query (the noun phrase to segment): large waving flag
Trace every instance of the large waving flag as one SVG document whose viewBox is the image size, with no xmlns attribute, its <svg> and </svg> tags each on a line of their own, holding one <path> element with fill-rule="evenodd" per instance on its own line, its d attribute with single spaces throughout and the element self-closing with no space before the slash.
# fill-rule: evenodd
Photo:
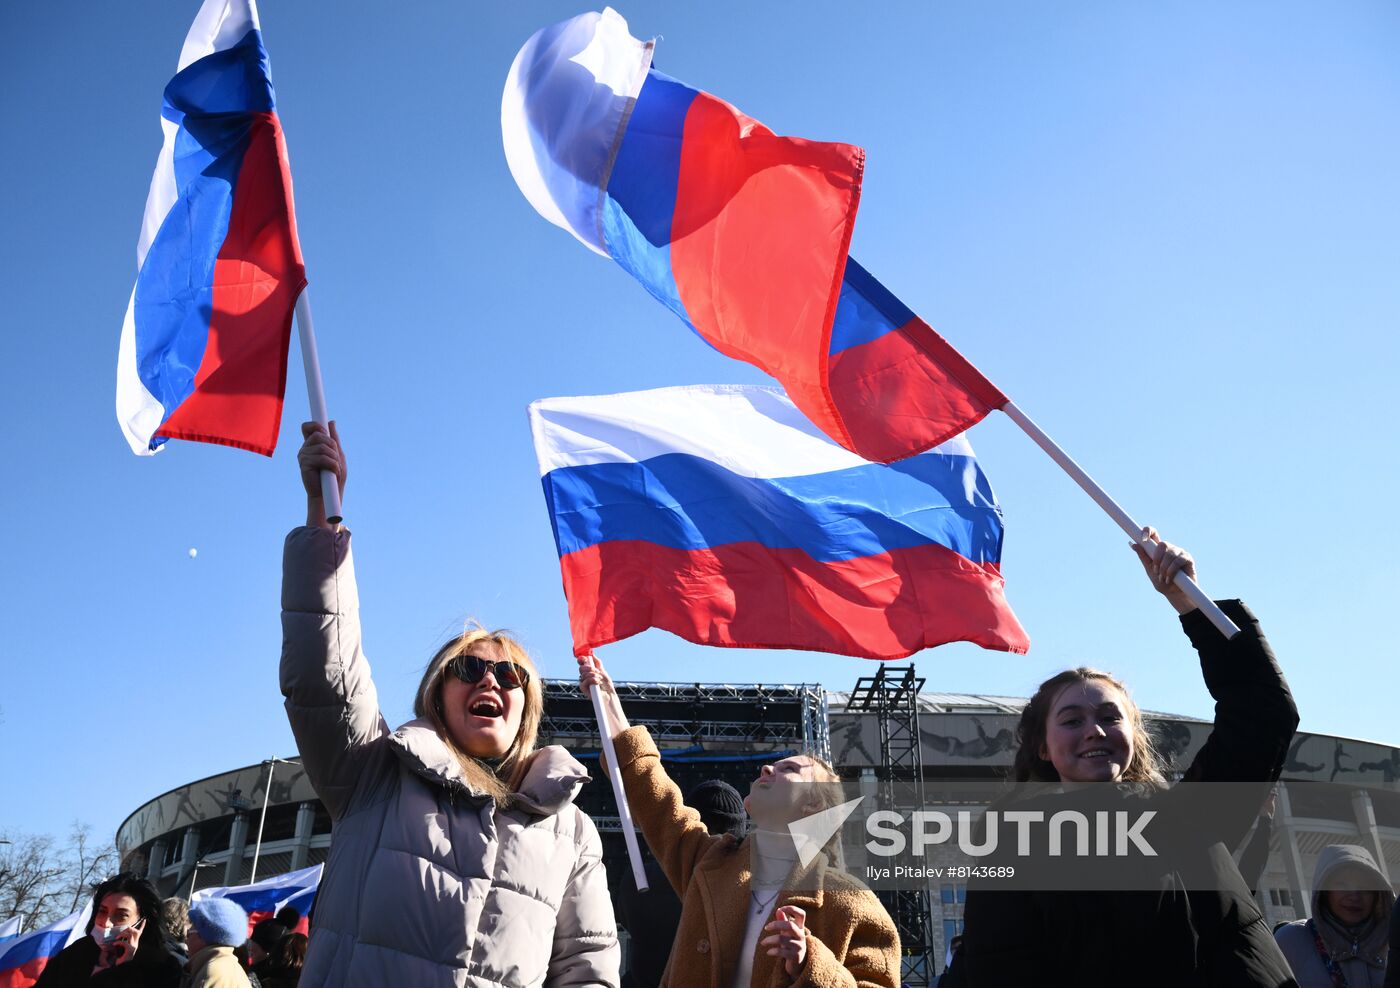
<svg viewBox="0 0 1400 988">
<path fill-rule="evenodd" d="M 37 980 L 48 962 L 66 947 L 85 935 L 91 912 L 90 898 L 83 908 L 50 925 L 0 945 L 0 988 L 30 988 Z"/>
<path fill-rule="evenodd" d="M 625 19 L 609 8 L 542 29 L 521 48 L 509 73 L 501 105 L 505 155 L 516 182 L 536 210 L 596 252 L 613 258 L 704 339 L 729 356 L 750 362 L 777 378 L 800 409 L 832 439 L 869 459 L 887 462 L 930 448 L 962 432 L 1008 399 L 933 330 L 848 256 L 861 188 L 865 152 L 855 146 L 779 136 L 723 101 L 660 73 L 651 65 L 653 44 L 631 37 Z"/>
<path fill-rule="evenodd" d="M 254 0 L 205 0 L 185 40 L 176 75 L 165 89 L 161 123 L 165 138 L 151 183 L 137 251 L 138 273 L 123 325 L 119 355 L 116 408 L 119 422 L 135 453 L 146 455 L 172 438 L 218 443 L 270 455 L 276 445 L 284 393 L 292 310 L 306 280 L 295 226 L 289 166 Z"/>
<path fill-rule="evenodd" d="M 322 875 L 324 866 L 320 864 L 311 867 L 274 876 L 249 885 L 205 888 L 193 893 L 192 904 L 208 898 L 227 898 L 241 906 L 249 916 L 249 934 L 257 923 L 273 917 L 284 906 L 291 906 L 301 913 L 302 919 L 297 928 L 297 932 L 307 933 L 307 922 Z"/>
<path fill-rule="evenodd" d="M 544 399 L 529 406 L 532 431 L 560 559 L 576 653 L 658 626 L 696 644 L 808 649 L 883 659 L 901 658 L 928 647 L 960 639 L 994 649 L 1024 653 L 1029 641 L 1006 601 L 999 567 L 1003 533 L 1000 509 L 965 437 L 892 465 L 868 462 L 826 438 L 778 389 L 748 386 L 695 386 L 595 397 Z"/>
</svg>

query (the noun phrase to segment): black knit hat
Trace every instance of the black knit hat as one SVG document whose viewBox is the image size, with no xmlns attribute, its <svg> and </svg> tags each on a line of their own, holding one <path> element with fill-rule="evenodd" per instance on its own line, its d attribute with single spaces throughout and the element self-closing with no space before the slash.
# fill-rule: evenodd
<svg viewBox="0 0 1400 988">
<path fill-rule="evenodd" d="M 701 782 L 690 791 L 686 798 L 686 803 L 698 811 L 704 824 L 711 835 L 726 833 L 742 838 L 745 829 L 746 815 L 742 798 L 736 788 L 721 780 L 715 779 Z"/>
<path fill-rule="evenodd" d="M 249 939 L 256 943 L 266 952 L 272 953 L 281 941 L 288 933 L 287 927 L 275 919 L 266 919 L 255 925 Z"/>
</svg>

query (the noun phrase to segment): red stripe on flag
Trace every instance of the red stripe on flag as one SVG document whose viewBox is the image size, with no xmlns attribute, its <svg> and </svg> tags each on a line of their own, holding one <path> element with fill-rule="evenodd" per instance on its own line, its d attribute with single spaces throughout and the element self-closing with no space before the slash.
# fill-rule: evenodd
<svg viewBox="0 0 1400 988">
<path fill-rule="evenodd" d="M 0 971 L 0 988 L 30 988 L 38 979 L 44 968 L 52 958 L 46 957 L 37 957 L 18 967 L 4 971 Z"/>
<path fill-rule="evenodd" d="M 274 113 L 255 114 L 234 196 L 227 234 L 216 261 L 208 341 L 192 394 L 174 411 L 158 431 L 158 436 L 228 445 L 271 456 L 277 441 L 283 402 L 293 306 L 307 280 L 296 233 L 289 163 L 280 125 Z"/>
<path fill-rule="evenodd" d="M 860 194 L 865 152 L 851 145 L 781 137 L 711 94 L 700 93 L 691 104 L 685 120 L 671 238 L 671 265 L 680 297 L 694 327 L 723 354 L 756 364 L 781 382 L 790 397 L 822 430 L 839 439 L 846 435 L 826 390 L 824 362 Z"/>
<path fill-rule="evenodd" d="M 1002 577 L 996 564 L 978 565 L 947 548 L 933 544 L 850 560 L 822 564 L 798 550 L 771 550 L 755 543 L 738 543 L 693 552 L 639 541 L 608 541 L 563 556 L 561 564 L 576 654 L 656 627 L 698 644 L 730 647 L 793 648 L 894 660 L 950 641 L 970 641 L 985 648 L 1024 653 L 1030 641 L 1004 598 Z"/>
<path fill-rule="evenodd" d="M 830 364 L 830 385 L 833 401 L 854 444 L 850 447 L 868 459 L 887 463 L 927 450 L 966 430 L 1009 400 L 967 360 L 917 316 L 901 328 L 832 356 Z"/>
</svg>

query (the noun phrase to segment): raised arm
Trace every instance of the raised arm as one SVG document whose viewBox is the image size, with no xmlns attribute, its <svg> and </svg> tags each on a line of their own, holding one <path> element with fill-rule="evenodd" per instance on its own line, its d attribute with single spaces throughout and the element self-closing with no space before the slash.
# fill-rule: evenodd
<svg viewBox="0 0 1400 988">
<path fill-rule="evenodd" d="M 285 540 L 282 597 L 283 646 L 279 679 L 289 719 L 307 775 L 333 818 L 343 814 L 369 753 L 369 745 L 389 732 L 379 710 L 368 663 L 361 649 L 357 593 L 348 531 L 327 523 L 321 501 L 319 474 L 322 469 L 335 470 L 343 493 L 347 470 L 333 422 L 330 433 L 313 422 L 302 425 L 305 438 L 298 460 L 308 500 L 308 525 L 291 531 Z"/>
<path fill-rule="evenodd" d="M 681 791 L 662 768 L 658 751 L 646 727 L 630 728 L 612 682 L 596 656 L 579 657 L 580 685 L 586 693 L 592 685 L 598 685 L 611 729 L 624 787 L 633 816 L 667 878 L 679 896 L 683 898 L 696 865 L 704 853 L 717 842 L 727 841 L 727 837 L 709 835 L 696 810 L 684 804 Z"/>
<path fill-rule="evenodd" d="M 1155 586 L 1179 613 L 1182 627 L 1198 653 L 1205 685 L 1216 702 L 1212 732 L 1183 775 L 1182 782 L 1256 784 L 1247 790 L 1233 789 L 1227 793 L 1193 792 L 1178 786 L 1174 796 L 1188 804 L 1199 802 L 1203 809 L 1200 819 L 1213 838 L 1235 847 L 1249 827 L 1269 785 L 1278 779 L 1299 719 L 1297 708 L 1279 666 L 1254 614 L 1240 600 L 1221 600 L 1216 603 L 1242 630 L 1228 641 L 1171 581 L 1178 569 L 1195 578 L 1194 560 L 1184 550 L 1163 542 L 1155 560 L 1135 545 L 1134 549 Z M 1157 533 L 1149 528 L 1144 532 L 1155 539 Z"/>
</svg>

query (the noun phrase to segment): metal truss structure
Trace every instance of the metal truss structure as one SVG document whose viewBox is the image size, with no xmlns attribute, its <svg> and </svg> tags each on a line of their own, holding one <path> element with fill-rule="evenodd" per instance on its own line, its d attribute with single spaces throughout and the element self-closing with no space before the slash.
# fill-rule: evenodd
<svg viewBox="0 0 1400 988">
<path fill-rule="evenodd" d="M 820 685 L 798 685 L 617 682 L 616 686 L 630 724 L 647 726 L 659 748 L 667 773 L 685 793 L 702 781 L 721 778 L 745 795 L 762 764 L 801 751 L 811 751 L 831 759 L 826 691 Z M 592 704 L 573 680 L 544 680 L 545 712 L 540 729 L 539 744 L 564 744 L 587 768 L 596 781 L 584 787 L 576 802 L 593 819 L 603 838 L 605 864 L 614 887 L 632 883 L 615 800 L 599 761 L 600 738 Z"/>
<path fill-rule="evenodd" d="M 830 760 L 830 746 L 826 694 L 820 685 L 633 683 L 615 684 L 630 722 L 647 726 L 660 747 L 676 744 L 715 746 L 723 751 L 741 747 L 746 751 L 810 750 Z M 598 729 L 590 699 L 583 695 L 575 681 L 545 680 L 545 714 L 540 728 L 541 736 L 555 742 L 599 743 Z"/>
<path fill-rule="evenodd" d="M 920 744 L 918 696 L 926 680 L 916 676 L 913 666 L 893 667 L 882 664 L 875 675 L 860 678 L 850 695 L 846 708 L 848 712 L 867 712 L 876 714 L 880 736 L 880 777 L 885 806 L 892 809 L 921 809 L 923 805 L 923 770 Z M 903 952 L 901 984 L 905 986 L 926 986 L 932 983 L 934 971 L 932 951 L 930 898 L 927 889 L 879 893 L 896 924 Z"/>
</svg>

